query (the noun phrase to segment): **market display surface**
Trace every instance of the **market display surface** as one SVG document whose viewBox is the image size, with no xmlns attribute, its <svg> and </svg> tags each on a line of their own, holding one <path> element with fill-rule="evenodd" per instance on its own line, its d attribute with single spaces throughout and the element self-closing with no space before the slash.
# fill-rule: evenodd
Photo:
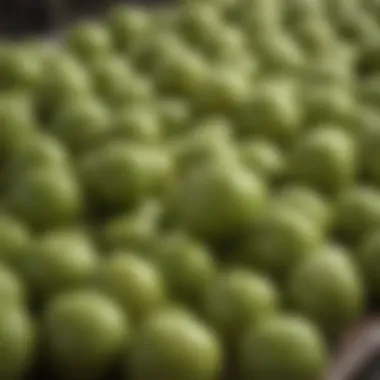
<svg viewBox="0 0 380 380">
<path fill-rule="evenodd" d="M 230 372 L 235 380 L 325 380 L 331 357 L 330 344 L 368 312 L 369 303 L 380 298 L 380 3 L 374 0 L 190 0 L 175 8 L 152 11 L 131 6 L 117 7 L 101 21 L 84 21 L 66 31 L 60 44 L 31 40 L 0 44 L 0 207 L 0 380 L 23 380 L 41 365 L 53 380 L 101 380 L 107 378 L 137 380 L 221 380 Z"/>
</svg>

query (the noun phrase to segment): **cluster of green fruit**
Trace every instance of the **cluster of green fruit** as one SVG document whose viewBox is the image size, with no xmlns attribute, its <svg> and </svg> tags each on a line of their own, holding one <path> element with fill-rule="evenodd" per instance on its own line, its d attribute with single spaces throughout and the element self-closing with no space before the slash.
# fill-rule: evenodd
<svg viewBox="0 0 380 380">
<path fill-rule="evenodd" d="M 364 313 L 369 299 L 380 299 L 380 6 L 376 0 L 190 0 L 175 8 L 150 11 L 130 6 L 113 9 L 103 22 L 85 21 L 67 31 L 59 45 L 34 40 L 0 45 L 0 379 L 21 380 L 40 362 L 54 378 L 69 380 L 98 380 L 118 367 L 126 380 L 219 380 L 232 367 L 233 378 L 265 380 L 323 380 L 330 361 L 327 342 L 338 337 Z"/>
</svg>

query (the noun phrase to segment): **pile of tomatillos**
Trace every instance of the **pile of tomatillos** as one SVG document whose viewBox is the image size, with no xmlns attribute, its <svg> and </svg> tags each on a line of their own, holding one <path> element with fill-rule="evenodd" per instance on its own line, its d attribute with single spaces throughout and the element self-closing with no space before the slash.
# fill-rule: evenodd
<svg viewBox="0 0 380 380">
<path fill-rule="evenodd" d="M 65 32 L 60 44 L 30 40 L 0 44 L 0 380 L 24 380 L 39 367 L 50 379 L 83 380 L 123 379 L 134 380 L 323 380 L 330 361 L 329 343 L 336 340 L 380 299 L 380 5 L 376 0 L 191 0 L 171 9 L 147 10 L 129 6 L 111 10 L 103 21 L 83 21 Z"/>
</svg>

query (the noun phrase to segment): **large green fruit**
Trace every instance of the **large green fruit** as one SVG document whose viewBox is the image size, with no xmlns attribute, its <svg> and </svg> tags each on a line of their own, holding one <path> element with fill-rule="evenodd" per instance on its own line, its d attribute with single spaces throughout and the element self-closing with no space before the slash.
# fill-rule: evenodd
<svg viewBox="0 0 380 380">
<path fill-rule="evenodd" d="M 79 102 L 77 100 L 69 102 L 58 111 L 50 127 L 52 133 L 58 138 L 71 150 L 75 153 L 81 153 L 101 145 L 107 137 L 111 124 L 110 112 L 104 104 L 96 99 L 87 98 Z"/>
<path fill-rule="evenodd" d="M 312 189 L 307 187 L 295 185 L 288 185 L 275 194 L 273 201 L 274 203 L 273 207 L 287 207 L 303 214 L 308 218 L 315 221 L 322 229 L 327 230 L 331 227 L 334 219 L 334 209 L 328 200 Z"/>
<path fill-rule="evenodd" d="M 91 196 L 98 200 L 103 204 L 125 208 L 136 205 L 152 194 L 157 188 L 161 184 L 165 182 L 164 178 L 170 171 L 170 161 L 164 153 L 157 149 L 153 149 L 140 143 L 117 141 L 108 144 L 100 149 L 85 156 L 81 166 L 81 172 L 85 183 L 89 191 Z"/>
<path fill-rule="evenodd" d="M 112 138 L 125 140 L 128 141 L 135 141 L 143 143 L 156 143 L 160 141 L 162 133 L 162 127 L 159 113 L 154 108 L 144 105 L 136 104 L 123 108 L 117 112 L 114 118 L 110 131 Z"/>
<path fill-rule="evenodd" d="M 141 257 L 127 252 L 116 252 L 103 264 L 98 275 L 98 282 L 99 288 L 115 299 L 131 317 L 135 322 L 140 322 L 161 308 L 166 302 L 166 293 L 164 279 L 158 269 L 153 265 Z"/>
<path fill-rule="evenodd" d="M 357 185 L 346 190 L 339 198 L 337 204 L 336 229 L 343 239 L 352 243 L 358 243 L 364 238 L 366 234 L 380 226 L 380 192 L 375 188 L 363 185 Z"/>
<path fill-rule="evenodd" d="M 335 335 L 344 332 L 346 328 L 350 326 L 357 321 L 363 311 L 364 303 L 364 290 L 362 282 L 357 270 L 349 255 L 343 248 L 335 245 L 327 245 L 311 257 L 307 258 L 296 267 L 290 278 L 288 290 L 289 300 L 293 306 L 301 313 L 307 316 L 317 324 L 324 331 L 328 334 Z"/>
<path fill-rule="evenodd" d="M 257 135 L 276 140 L 282 143 L 287 141 L 295 136 L 300 130 L 302 126 L 302 109 L 301 104 L 297 98 L 297 92 L 295 86 L 290 81 L 274 77 L 272 78 L 263 80 L 257 84 L 249 101 L 243 103 L 239 116 L 242 132 L 249 135 Z"/>
<path fill-rule="evenodd" d="M 327 350 L 318 330 L 308 321 L 301 317 L 288 315 L 279 315 L 262 322 L 259 326 L 255 326 L 248 331 L 241 344 L 241 350 L 240 367 L 242 379 L 289 380 L 319 380 L 325 378 L 327 367 Z"/>
<path fill-rule="evenodd" d="M 109 32 L 106 27 L 99 23 L 87 21 L 77 25 L 69 31 L 66 37 L 68 48 L 74 55 L 86 61 L 92 61 L 98 58 L 111 53 L 113 47 L 112 44 L 113 42 Z"/>
<path fill-rule="evenodd" d="M 285 279 L 294 266 L 315 251 L 323 241 L 323 231 L 320 225 L 304 214 L 296 209 L 281 207 L 271 207 L 265 217 L 260 221 L 254 230 L 242 243 L 241 259 L 249 265 L 265 272 L 279 280 Z"/>
<path fill-rule="evenodd" d="M 248 270 L 239 268 L 237 269 L 230 269 L 220 274 L 210 285 L 206 290 L 203 301 L 204 301 L 203 307 L 205 318 L 228 344 L 236 344 L 245 332 L 247 328 L 253 325 L 258 324 L 270 317 L 276 312 L 279 302 L 279 298 L 276 289 L 268 279 Z"/>
<path fill-rule="evenodd" d="M 29 229 L 22 223 L 16 219 L 10 216 L 5 214 L 1 214 L 0 219 L 0 262 L 1 262 L 12 267 L 16 264 L 29 244 L 31 240 L 31 235 Z"/>
<path fill-rule="evenodd" d="M 75 177 L 65 171 L 58 171 L 53 168 L 39 168 L 20 175 L 16 175 L 11 180 L 8 198 L 10 209 L 23 220 L 32 226 L 38 228 L 45 228 L 53 226 L 65 224 L 77 220 L 83 210 L 83 201 L 81 189 Z"/>
<path fill-rule="evenodd" d="M 212 282 L 217 272 L 216 264 L 209 249 L 200 242 L 180 232 L 167 235 L 152 241 L 152 259 L 161 270 L 168 284 L 169 290 L 176 300 L 194 307 L 198 307 L 204 292 L 210 282 Z"/>
<path fill-rule="evenodd" d="M 377 227 L 375 230 L 365 235 L 361 243 L 357 252 L 357 261 L 365 282 L 371 295 L 379 298 L 380 292 L 380 270 L 379 266 L 380 248 L 380 243 L 379 230 Z"/>
<path fill-rule="evenodd" d="M 131 351 L 129 360 L 130 364 L 130 375 L 132 380 L 153 380 L 157 379 L 176 380 L 180 379 L 187 380 L 216 380 L 220 376 L 222 363 L 221 350 L 217 337 L 204 325 L 195 318 L 182 311 L 167 310 L 159 313 L 151 317 L 136 335 Z"/>
<path fill-rule="evenodd" d="M 253 140 L 243 141 L 240 147 L 240 154 L 242 162 L 254 172 L 269 180 L 277 179 L 282 175 L 286 166 L 285 163 L 285 159 L 279 148 L 275 145 L 265 140 L 259 139 L 251 139 Z"/>
<path fill-rule="evenodd" d="M 36 115 L 33 108 L 33 103 L 27 94 L 17 92 L 15 93 L 10 92 L 6 96 L 2 95 L 0 98 L 0 122 L 1 126 L 0 135 L 0 152 L 1 158 L 4 158 L 15 150 L 32 136 L 35 130 L 38 125 Z"/>
<path fill-rule="evenodd" d="M 236 233 L 250 226 L 261 214 L 266 201 L 266 188 L 261 179 L 253 174 L 248 170 L 236 164 L 228 164 L 224 162 L 204 164 L 188 174 L 180 185 L 177 212 L 180 224 L 194 234 L 207 238 L 222 238 Z"/>
<path fill-rule="evenodd" d="M 18 148 L 14 150 L 12 155 L 10 155 L 7 165 L 9 171 L 12 175 L 26 173 L 31 170 L 42 168 L 52 168 L 58 170 L 70 169 L 70 158 L 67 151 L 62 143 L 54 137 L 44 133 L 35 133 L 24 141 Z"/>
<path fill-rule="evenodd" d="M 221 117 L 206 117 L 198 122 L 194 128 L 173 141 L 172 148 L 177 165 L 181 173 L 185 173 L 189 170 L 205 162 L 222 161 L 229 161 L 237 156 L 235 149 L 235 145 L 232 136 L 232 126 L 228 119 Z"/>
<path fill-rule="evenodd" d="M 126 348 L 130 339 L 130 327 L 127 319 L 117 305 L 104 296 L 92 291 L 83 291 L 60 295 L 47 306 L 43 318 L 43 325 L 48 351 L 55 371 L 64 379 L 98 379 L 108 371 Z"/>
<path fill-rule="evenodd" d="M 300 139 L 293 153 L 291 161 L 291 171 L 296 180 L 327 193 L 336 193 L 352 184 L 356 176 L 358 165 L 358 160 L 355 141 L 350 135 L 343 131 L 327 126 L 312 130 L 305 137 Z"/>
<path fill-rule="evenodd" d="M 58 108 L 68 100 L 81 99 L 88 96 L 92 91 L 92 84 L 91 77 L 84 67 L 69 55 L 61 52 L 50 58 L 46 64 L 45 71 L 40 84 L 37 89 L 38 100 L 40 105 L 41 110 L 44 115 L 51 116 L 55 111 Z"/>
<path fill-rule="evenodd" d="M 113 41 L 117 49 L 121 52 L 133 52 L 138 48 L 145 39 L 151 37 L 148 35 L 151 30 L 151 19 L 150 14 L 143 9 L 135 7 L 127 7 L 123 5 L 112 8 L 108 15 L 108 26 L 112 36 Z"/>
<path fill-rule="evenodd" d="M 142 205 L 142 207 L 129 213 L 123 214 L 107 220 L 100 228 L 100 234 L 99 239 L 102 246 L 107 250 L 115 251 L 116 250 L 129 250 L 144 251 L 146 247 L 150 246 L 150 243 L 155 240 L 162 212 L 162 206 L 155 201 Z"/>
<path fill-rule="evenodd" d="M 0 55 L 0 68 L 1 72 L 0 77 L 0 87 L 5 89 L 22 88 L 29 88 L 37 84 L 44 73 L 42 63 L 38 58 L 38 55 L 34 54 L 32 50 L 21 44 L 8 44 L 2 48 Z"/>
<path fill-rule="evenodd" d="M 5 265 L 0 264 L 0 300 L 2 307 L 6 308 L 16 306 L 24 306 L 27 300 L 26 297 L 26 290 L 23 283 L 17 274 Z"/>
<path fill-rule="evenodd" d="M 93 77 L 94 86 L 97 93 L 107 104 L 117 107 L 122 107 L 136 101 L 152 101 L 154 93 L 153 83 L 150 78 L 137 72 L 128 58 L 115 55 L 101 57 L 90 67 L 90 71 Z"/>
<path fill-rule="evenodd" d="M 24 309 L 13 306 L 4 306 L 0 309 L 0 377 L 5 380 L 19 380 L 23 379 L 30 368 L 34 358 L 36 338 L 35 332 L 35 328 L 31 319 Z"/>
<path fill-rule="evenodd" d="M 17 264 L 17 268 L 37 301 L 44 300 L 64 291 L 88 286 L 93 280 L 96 274 L 98 266 L 98 259 L 96 251 L 92 243 L 82 232 L 67 230 L 58 230 L 46 233 L 40 238 L 35 240 L 25 251 L 22 257 Z"/>
</svg>

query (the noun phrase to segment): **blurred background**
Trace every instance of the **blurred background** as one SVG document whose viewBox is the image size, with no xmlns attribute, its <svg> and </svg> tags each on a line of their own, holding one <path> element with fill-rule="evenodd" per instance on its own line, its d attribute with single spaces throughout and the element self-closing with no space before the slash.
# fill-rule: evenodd
<svg viewBox="0 0 380 380">
<path fill-rule="evenodd" d="M 0 38 L 19 38 L 26 35 L 44 35 L 55 32 L 68 23 L 75 21 L 79 18 L 96 16 L 100 14 L 111 5 L 125 2 L 144 4 L 151 6 L 162 4 L 164 0 L 64 0 L 0 0 Z"/>
</svg>

